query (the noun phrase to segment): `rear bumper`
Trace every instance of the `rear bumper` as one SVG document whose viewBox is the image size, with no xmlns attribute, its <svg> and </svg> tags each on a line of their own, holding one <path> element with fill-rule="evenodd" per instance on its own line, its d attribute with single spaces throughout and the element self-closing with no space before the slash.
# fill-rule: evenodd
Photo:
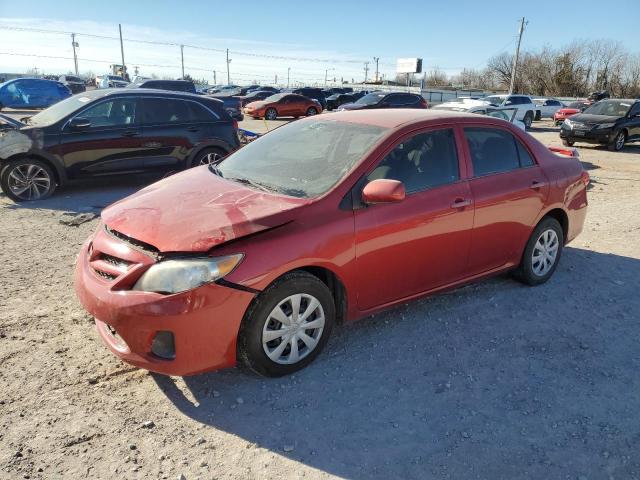
<svg viewBox="0 0 640 480">
<path fill-rule="evenodd" d="M 113 289 L 114 284 L 96 275 L 89 262 L 88 246 L 92 242 L 86 241 L 82 248 L 75 268 L 75 288 L 77 295 L 85 309 L 96 318 L 96 327 L 102 339 L 110 350 L 122 360 L 135 366 L 163 374 L 183 376 L 233 366 L 236 362 L 236 342 L 241 320 L 254 295 L 247 292 L 214 284 L 209 284 L 190 291 L 172 295 Z M 161 331 L 171 331 L 175 339 L 175 358 L 171 360 L 161 358 L 152 353 L 151 346 L 155 335 Z M 111 331 L 118 332 L 116 337 Z"/>
</svg>

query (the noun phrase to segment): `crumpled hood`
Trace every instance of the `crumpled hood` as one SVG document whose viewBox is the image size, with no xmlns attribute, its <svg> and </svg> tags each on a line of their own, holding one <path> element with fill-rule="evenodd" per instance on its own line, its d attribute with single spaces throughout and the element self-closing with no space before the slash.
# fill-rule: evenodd
<svg viewBox="0 0 640 480">
<path fill-rule="evenodd" d="M 309 199 L 300 199 L 264 192 L 218 177 L 204 166 L 191 169 L 159 181 L 112 205 L 102 212 L 102 219 L 109 228 L 156 247 L 162 252 L 205 252 L 216 246 L 240 237 L 285 224 L 296 217 L 295 209 L 309 203 Z"/>
<path fill-rule="evenodd" d="M 589 124 L 610 123 L 615 122 L 621 118 L 616 116 L 600 115 L 582 113 L 572 116 L 571 121 Z"/>
</svg>

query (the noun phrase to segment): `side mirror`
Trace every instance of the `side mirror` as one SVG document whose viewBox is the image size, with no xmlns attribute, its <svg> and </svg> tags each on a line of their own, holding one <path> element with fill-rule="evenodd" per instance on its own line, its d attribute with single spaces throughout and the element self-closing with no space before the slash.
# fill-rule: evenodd
<svg viewBox="0 0 640 480">
<path fill-rule="evenodd" d="M 87 129 L 91 126 L 91 122 L 88 119 L 80 117 L 76 117 L 72 119 L 71 119 L 69 123 L 69 126 L 71 130 L 78 131 Z"/>
<path fill-rule="evenodd" d="M 377 179 L 368 183 L 364 188 L 362 192 L 362 201 L 366 204 L 393 203 L 402 201 L 405 197 L 405 189 L 403 183 L 397 180 L 385 179 Z"/>
</svg>

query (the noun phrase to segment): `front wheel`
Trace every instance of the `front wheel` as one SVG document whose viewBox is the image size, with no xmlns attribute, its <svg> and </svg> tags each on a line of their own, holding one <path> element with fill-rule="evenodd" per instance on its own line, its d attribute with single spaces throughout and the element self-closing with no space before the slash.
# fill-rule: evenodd
<svg viewBox="0 0 640 480">
<path fill-rule="evenodd" d="M 519 267 L 515 272 L 516 278 L 526 284 L 533 286 L 545 283 L 553 274 L 557 266 L 560 259 L 564 243 L 564 235 L 563 230 L 560 224 L 555 218 L 545 217 L 537 226 L 531 235 L 526 247 Z"/>
<path fill-rule="evenodd" d="M 265 113 L 265 119 L 270 120 L 276 120 L 278 115 L 276 109 L 274 108 L 268 108 Z"/>
<path fill-rule="evenodd" d="M 316 277 L 305 272 L 298 271 L 287 274 L 261 293 L 248 309 L 239 331 L 237 352 L 239 361 L 247 367 L 259 374 L 272 377 L 287 375 L 303 368 L 313 361 L 325 346 L 331 333 L 335 320 L 335 305 L 331 293 L 325 284 Z"/>
<path fill-rule="evenodd" d="M 306 112 L 307 117 L 308 116 L 312 116 L 317 114 L 318 112 L 316 108 L 314 107 L 309 107 Z"/>
<path fill-rule="evenodd" d="M 0 185 L 4 193 L 15 202 L 39 200 L 47 198 L 55 191 L 56 185 L 54 174 L 52 168 L 46 163 L 40 160 L 28 158 L 11 162 L 4 167 L 0 173 Z"/>
<path fill-rule="evenodd" d="M 572 146 L 576 143 L 575 142 L 567 139 L 563 139 L 562 142 L 564 146 Z"/>
<path fill-rule="evenodd" d="M 212 164 L 214 165 L 220 163 L 224 159 L 227 154 L 223 149 L 215 147 L 206 148 L 196 154 L 193 159 L 190 166 L 193 167 Z"/>
<path fill-rule="evenodd" d="M 622 150 L 626 141 L 626 135 L 624 131 L 620 131 L 614 138 L 612 142 L 610 142 L 608 146 L 609 150 L 614 151 L 618 151 Z"/>
</svg>

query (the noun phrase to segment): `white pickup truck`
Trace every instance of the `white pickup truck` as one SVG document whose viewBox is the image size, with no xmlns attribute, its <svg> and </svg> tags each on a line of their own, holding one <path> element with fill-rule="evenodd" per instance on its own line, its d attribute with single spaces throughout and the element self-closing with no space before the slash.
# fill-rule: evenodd
<svg viewBox="0 0 640 480">
<path fill-rule="evenodd" d="M 536 106 L 528 95 L 510 94 L 512 95 L 503 94 L 501 95 L 493 95 L 485 97 L 480 100 L 494 107 L 507 107 L 516 108 L 517 111 L 515 119 L 522 121 L 527 129 L 530 128 L 533 121 L 536 115 Z"/>
</svg>

